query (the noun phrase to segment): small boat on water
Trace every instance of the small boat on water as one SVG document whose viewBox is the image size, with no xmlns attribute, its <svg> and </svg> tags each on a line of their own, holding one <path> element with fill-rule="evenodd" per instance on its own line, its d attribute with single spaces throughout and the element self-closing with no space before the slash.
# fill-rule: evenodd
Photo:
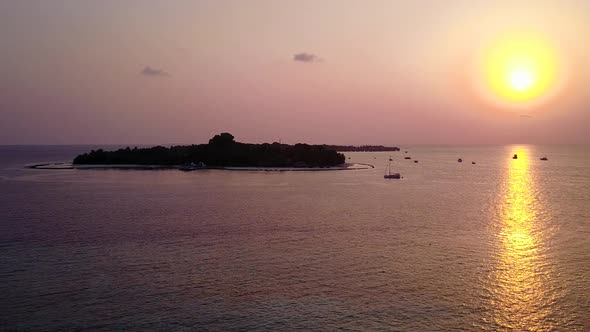
<svg viewBox="0 0 590 332">
<path fill-rule="evenodd" d="M 512 158 L 513 159 L 518 159 L 518 155 L 516 154 L 514 154 Z"/>
<path fill-rule="evenodd" d="M 414 160 L 414 163 L 418 163 L 419 161 L 418 160 Z"/>
<path fill-rule="evenodd" d="M 409 160 L 412 158 L 410 157 L 406 157 L 403 159 Z"/>
<path fill-rule="evenodd" d="M 463 161 L 460 157 L 457 161 L 460 163 L 464 162 Z"/>
<path fill-rule="evenodd" d="M 545 161 L 549 160 L 548 159 L 547 157 L 543 157 L 541 158 L 540 159 L 540 160 Z"/>
<path fill-rule="evenodd" d="M 476 162 L 472 162 L 472 164 L 476 164 Z"/>
<path fill-rule="evenodd" d="M 401 177 L 400 173 L 392 173 L 391 170 L 391 163 L 392 159 L 390 158 L 387 166 L 385 172 L 384 178 L 387 179 L 401 179 Z"/>
<path fill-rule="evenodd" d="M 190 162 L 192 163 L 185 164 L 179 167 L 178 169 L 182 171 L 191 171 L 200 169 L 204 169 L 206 168 L 206 164 L 202 162 L 196 162 L 198 163 Z"/>
</svg>

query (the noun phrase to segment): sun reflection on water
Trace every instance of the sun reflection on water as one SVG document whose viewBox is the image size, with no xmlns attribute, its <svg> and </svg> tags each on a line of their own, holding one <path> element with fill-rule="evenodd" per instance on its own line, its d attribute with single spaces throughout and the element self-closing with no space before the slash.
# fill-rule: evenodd
<svg viewBox="0 0 590 332">
<path fill-rule="evenodd" d="M 518 159 L 510 159 L 499 204 L 499 220 L 496 226 L 497 248 L 490 286 L 491 323 L 498 329 L 508 329 L 537 331 L 550 330 L 559 324 L 554 311 L 557 293 L 553 278 L 554 272 L 549 258 L 545 253 L 548 231 L 543 212 L 543 205 L 539 197 L 539 192 L 531 166 L 528 149 L 524 147 L 514 148 L 513 154 L 518 154 Z"/>
</svg>

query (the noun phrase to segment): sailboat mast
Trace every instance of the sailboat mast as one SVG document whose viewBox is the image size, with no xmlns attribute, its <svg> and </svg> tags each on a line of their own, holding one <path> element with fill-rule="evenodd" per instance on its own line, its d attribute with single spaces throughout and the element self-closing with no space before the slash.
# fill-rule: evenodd
<svg viewBox="0 0 590 332">
<path fill-rule="evenodd" d="M 391 163 L 392 159 L 390 155 L 389 157 L 388 165 L 387 169 L 388 175 L 391 175 Z"/>
<path fill-rule="evenodd" d="M 388 166 L 389 175 L 391 175 L 391 158 L 390 156 L 389 163 L 389 168 Z"/>
</svg>

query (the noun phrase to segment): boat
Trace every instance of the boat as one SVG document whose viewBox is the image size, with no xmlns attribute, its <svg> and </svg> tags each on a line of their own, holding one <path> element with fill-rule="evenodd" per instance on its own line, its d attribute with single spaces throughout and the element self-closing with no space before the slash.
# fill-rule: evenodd
<svg viewBox="0 0 590 332">
<path fill-rule="evenodd" d="M 460 163 L 464 162 L 463 161 L 460 157 L 457 161 Z"/>
<path fill-rule="evenodd" d="M 418 160 L 414 160 L 414 163 L 418 163 L 419 161 Z"/>
<path fill-rule="evenodd" d="M 406 157 L 403 159 L 409 160 L 412 158 L 410 157 Z"/>
<path fill-rule="evenodd" d="M 206 167 L 205 163 L 201 162 L 196 163 L 192 162 L 191 163 L 185 164 L 180 166 L 178 169 L 182 171 L 191 171 L 201 169 L 205 169 Z"/>
<path fill-rule="evenodd" d="M 391 170 L 391 161 L 392 159 L 390 158 L 387 166 L 386 169 L 384 177 L 386 179 L 401 179 L 401 177 L 400 173 L 392 173 Z"/>
<path fill-rule="evenodd" d="M 545 161 L 549 160 L 548 159 L 547 157 L 543 157 L 541 158 L 540 159 L 540 160 Z"/>
<path fill-rule="evenodd" d="M 476 164 L 476 162 L 472 162 L 472 164 Z"/>
<path fill-rule="evenodd" d="M 518 159 L 518 155 L 516 154 L 514 154 L 512 158 L 513 159 Z"/>
</svg>

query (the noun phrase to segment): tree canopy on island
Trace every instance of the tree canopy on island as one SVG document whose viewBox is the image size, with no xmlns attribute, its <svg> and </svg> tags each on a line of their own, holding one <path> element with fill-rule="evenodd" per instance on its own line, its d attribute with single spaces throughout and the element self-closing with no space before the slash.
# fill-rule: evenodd
<svg viewBox="0 0 590 332">
<path fill-rule="evenodd" d="M 110 165 L 134 164 L 139 165 L 163 165 L 168 166 L 202 162 L 212 167 L 321 167 L 336 166 L 345 162 L 345 156 L 335 150 L 329 149 L 322 145 L 297 144 L 291 145 L 276 143 L 252 144 L 236 142 L 233 135 L 226 133 L 222 133 L 210 139 L 208 144 L 166 147 L 158 146 L 147 148 L 127 148 L 114 151 L 94 150 L 76 157 L 72 163 L 77 164 L 95 165 L 99 164 Z"/>
</svg>

